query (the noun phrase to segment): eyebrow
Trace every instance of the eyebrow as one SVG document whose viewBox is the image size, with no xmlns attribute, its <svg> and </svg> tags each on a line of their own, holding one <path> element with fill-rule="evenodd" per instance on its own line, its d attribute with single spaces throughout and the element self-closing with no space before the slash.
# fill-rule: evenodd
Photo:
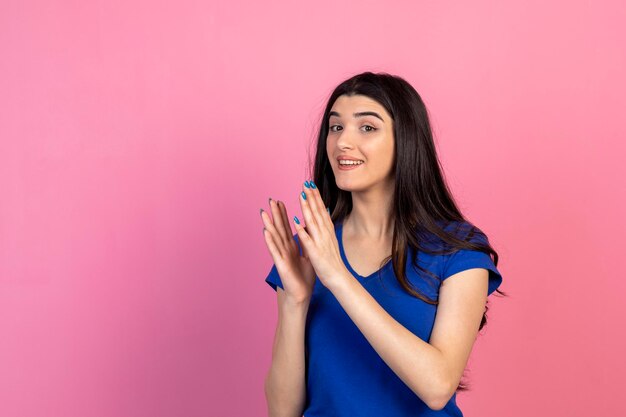
<svg viewBox="0 0 626 417">
<path fill-rule="evenodd" d="M 359 117 L 368 116 L 373 116 L 378 118 L 382 121 L 384 122 L 383 118 L 377 113 L 372 111 L 366 111 L 362 112 L 352 113 L 355 118 Z M 339 113 L 335 111 L 331 111 L 328 117 L 333 116 L 341 117 Z"/>
</svg>

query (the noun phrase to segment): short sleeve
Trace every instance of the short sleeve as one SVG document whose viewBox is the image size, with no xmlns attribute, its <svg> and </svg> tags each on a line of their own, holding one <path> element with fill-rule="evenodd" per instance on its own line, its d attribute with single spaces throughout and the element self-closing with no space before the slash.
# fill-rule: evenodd
<svg viewBox="0 0 626 417">
<path fill-rule="evenodd" d="M 284 288 L 279 274 L 274 263 L 265 280 L 276 292 L 278 287 L 284 290 Z M 298 246 L 300 255 L 302 255 L 302 249 L 300 246 L 298 237 L 297 233 L 293 235 L 294 240 Z"/>
<path fill-rule="evenodd" d="M 499 287 L 502 282 L 502 276 L 489 254 L 478 250 L 461 249 L 454 253 L 446 256 L 446 260 L 444 266 L 443 280 L 457 273 L 468 269 L 477 268 L 483 268 L 489 270 L 488 287 L 488 296 L 492 293 Z M 488 244 L 488 240 L 486 236 L 480 229 L 476 228 L 477 232 L 468 241 L 475 243 Z M 461 226 L 467 226 L 466 223 Z"/>
<path fill-rule="evenodd" d="M 493 262 L 492 258 L 486 252 L 472 250 L 462 249 L 449 256 L 444 269 L 445 271 L 443 277 L 444 280 L 457 273 L 468 269 L 477 268 L 484 268 L 489 271 L 488 290 L 488 296 L 499 287 L 502 282 L 502 278 L 501 274 Z"/>
<path fill-rule="evenodd" d="M 277 287 L 279 287 L 284 290 L 282 282 L 278 273 L 275 265 L 273 265 L 267 276 L 265 280 L 275 291 L 277 291 Z"/>
</svg>

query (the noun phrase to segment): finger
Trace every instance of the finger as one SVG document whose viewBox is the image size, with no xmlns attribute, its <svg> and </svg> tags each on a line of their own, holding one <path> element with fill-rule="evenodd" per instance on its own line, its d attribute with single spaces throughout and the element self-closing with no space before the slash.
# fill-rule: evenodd
<svg viewBox="0 0 626 417">
<path fill-rule="evenodd" d="M 305 259 L 309 260 L 310 259 L 308 253 L 308 252 L 305 246 L 303 245 L 301 245 L 302 251 L 302 255 Z"/>
<path fill-rule="evenodd" d="M 329 226 L 324 219 L 322 211 L 326 211 L 324 206 L 319 196 L 319 192 L 312 188 L 312 187 L 308 181 L 304 183 L 305 191 L 309 205 L 313 218 L 318 228 L 319 233 L 324 233 L 329 231 Z"/>
<path fill-rule="evenodd" d="M 263 234 L 265 242 L 269 250 L 275 264 L 276 264 L 278 260 L 283 258 L 279 247 L 275 244 L 273 236 L 267 228 L 263 228 Z"/>
<path fill-rule="evenodd" d="M 320 211 L 323 207 L 323 203 L 319 203 L 318 194 L 311 186 L 309 181 L 304 182 L 304 190 L 306 194 L 308 203 L 316 221 L 318 224 L 322 224 L 322 217 L 318 215 Z"/>
<path fill-rule="evenodd" d="M 302 191 L 299 198 L 301 209 L 305 222 L 307 230 L 311 237 L 316 241 L 319 237 L 319 227 L 315 219 L 309 203 L 306 198 L 306 192 Z"/>
<path fill-rule="evenodd" d="M 331 218 L 329 210 L 327 209 L 325 205 L 318 187 L 314 183 L 311 179 L 311 182 L 310 180 L 312 200 L 316 202 L 317 212 L 321 218 L 320 221 L 330 227 L 335 228 Z"/>
<path fill-rule="evenodd" d="M 286 235 L 289 239 L 293 240 L 293 235 L 288 218 L 288 216 L 286 208 L 283 201 L 277 201 L 283 225 L 285 225 L 286 231 Z"/>
<path fill-rule="evenodd" d="M 286 245 L 288 241 L 280 212 L 276 201 L 270 198 L 269 200 L 270 208 L 272 215 L 273 223 L 283 244 Z"/>
<path fill-rule="evenodd" d="M 294 219 L 294 226 L 304 253 L 306 253 L 308 259 L 311 247 L 313 246 L 313 242 L 311 237 L 307 231 L 306 231 L 304 226 L 299 222 L 297 216 Z"/>
<path fill-rule="evenodd" d="M 291 241 L 297 250 L 299 246 L 300 250 L 301 248 L 301 255 L 308 260 L 309 258 L 308 253 L 305 246 L 301 244 L 296 243 L 296 242 L 293 235 L 291 235 Z M 279 201 L 279 205 L 281 209 L 283 216 L 285 224 L 289 224 L 287 212 L 286 207 L 282 201 Z"/>
<path fill-rule="evenodd" d="M 293 237 L 293 233 L 291 229 L 286 208 L 283 201 L 277 201 L 277 203 L 279 207 L 281 216 L 283 222 L 283 226 L 284 224 L 287 231 L 288 229 L 287 236 L 287 241 L 295 247 L 297 248 L 296 243 Z"/>
<path fill-rule="evenodd" d="M 282 257 L 286 252 L 286 248 L 284 243 L 281 239 L 277 230 L 272 222 L 268 213 L 261 208 L 261 217 L 263 221 L 265 230 L 272 236 L 273 240 Z"/>
</svg>

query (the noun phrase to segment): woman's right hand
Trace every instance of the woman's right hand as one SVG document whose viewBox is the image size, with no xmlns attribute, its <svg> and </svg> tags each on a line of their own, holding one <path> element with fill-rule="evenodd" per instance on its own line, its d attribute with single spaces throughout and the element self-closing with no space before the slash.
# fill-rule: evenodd
<svg viewBox="0 0 626 417">
<path fill-rule="evenodd" d="M 271 216 L 265 211 L 261 209 L 261 216 L 265 229 L 263 233 L 265 241 L 281 279 L 286 296 L 294 302 L 309 302 L 312 295 L 316 277 L 314 269 L 303 248 L 303 256 L 300 255 L 300 251 L 292 233 L 286 209 L 283 202 L 270 199 Z"/>
</svg>

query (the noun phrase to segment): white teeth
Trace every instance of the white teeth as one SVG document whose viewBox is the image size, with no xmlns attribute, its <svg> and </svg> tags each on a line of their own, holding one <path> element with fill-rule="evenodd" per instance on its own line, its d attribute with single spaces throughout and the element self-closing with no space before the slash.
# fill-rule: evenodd
<svg viewBox="0 0 626 417">
<path fill-rule="evenodd" d="M 339 164 L 342 165 L 358 165 L 363 163 L 363 161 L 359 161 L 343 160 L 339 160 Z"/>
</svg>

